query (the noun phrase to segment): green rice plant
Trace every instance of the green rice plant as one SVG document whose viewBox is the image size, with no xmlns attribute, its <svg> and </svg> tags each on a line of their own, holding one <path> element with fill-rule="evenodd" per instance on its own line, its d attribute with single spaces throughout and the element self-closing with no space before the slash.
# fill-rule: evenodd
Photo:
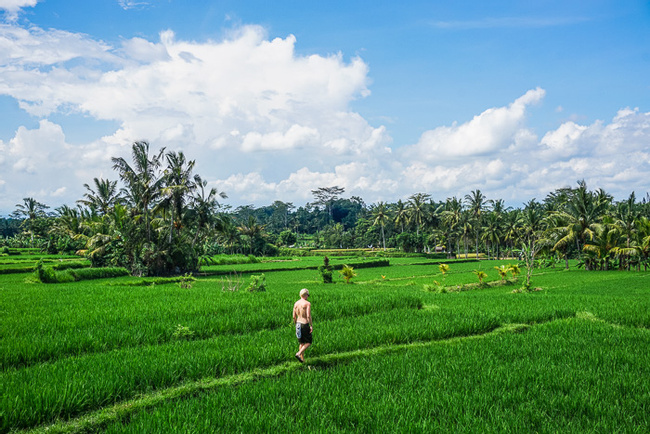
<svg viewBox="0 0 650 434">
<path fill-rule="evenodd" d="M 127 415 L 123 429 L 137 431 L 201 430 L 198 426 L 186 425 L 188 405 L 213 396 L 235 397 L 218 408 L 223 422 L 207 421 L 236 431 L 244 423 L 235 410 L 245 403 L 236 396 L 258 397 L 253 403 L 259 426 L 279 429 L 278 414 L 286 414 L 281 389 L 294 383 L 293 374 L 311 396 L 318 396 L 317 386 L 339 406 L 319 407 L 319 417 L 303 421 L 308 428 L 326 430 L 321 421 L 340 430 L 362 429 L 389 431 L 429 430 L 434 422 L 422 426 L 423 413 L 445 430 L 461 421 L 470 430 L 490 430 L 487 424 L 517 431 L 525 425 L 543 431 L 558 431 L 560 422 L 579 431 L 607 431 L 618 423 L 623 431 L 640 423 L 647 394 L 641 382 L 632 383 L 631 395 L 618 393 L 627 387 L 626 370 L 647 379 L 645 364 L 629 364 L 630 360 L 644 360 L 638 349 L 647 347 L 645 329 L 650 328 L 650 300 L 646 273 L 534 270 L 534 280 L 549 291 L 512 296 L 506 288 L 495 287 L 480 291 L 466 291 L 451 297 L 421 290 L 437 270 L 406 262 L 362 273 L 352 293 L 344 286 L 319 284 L 313 269 L 268 273 L 265 277 L 272 290 L 252 296 L 244 291 L 225 293 L 218 278 L 200 278 L 184 292 L 172 286 L 108 286 L 105 282 L 83 281 L 70 286 L 42 285 L 36 290 L 24 281 L 24 275 L 0 275 L 0 302 L 3 326 L 0 353 L 0 431 L 32 427 L 58 419 L 83 416 L 116 403 L 206 379 L 248 374 L 294 362 L 295 338 L 286 324 L 299 287 L 313 285 L 311 300 L 319 330 L 307 359 L 313 360 L 312 371 L 302 365 L 280 381 L 258 381 L 260 388 L 243 385 L 154 406 L 145 413 Z M 474 271 L 499 266 L 499 261 L 454 265 L 454 273 L 447 276 L 449 288 L 475 281 Z M 491 331 L 508 324 L 530 324 L 525 334 L 489 337 Z M 349 393 L 359 380 L 359 391 L 382 404 L 362 403 Z M 403 382 L 418 391 L 418 396 L 383 386 Z M 443 352 L 397 350 L 403 346 L 446 348 Z M 371 367 L 352 368 L 364 360 L 370 360 L 387 376 L 380 376 Z M 179 323 L 193 333 L 190 338 L 174 338 Z M 484 368 L 475 353 L 488 358 L 492 351 L 496 355 Z M 456 352 L 465 336 L 472 352 Z M 428 396 L 411 414 L 409 402 Z M 581 380 L 579 387 L 568 390 L 570 376 Z M 132 277 L 117 277 L 110 283 L 135 282 Z M 321 375 L 333 384 L 308 383 Z M 390 272 L 391 281 L 376 281 L 379 274 Z M 469 363 L 470 371 L 457 369 L 459 360 Z M 466 387 L 462 375 L 479 391 L 475 394 Z M 501 402 L 495 391 L 512 390 Z M 618 410 L 632 416 L 627 421 L 616 417 Z M 379 422 L 370 421 L 370 414 L 387 419 Z M 526 394 L 529 389 L 539 394 L 539 400 Z M 631 396 L 639 412 L 630 411 Z M 281 407 L 265 406 L 268 399 Z M 439 360 L 431 373 L 431 359 Z M 419 378 L 419 368 L 429 375 Z M 437 340 L 450 340 L 436 347 Z M 547 336 L 534 330 L 549 330 Z M 339 412 L 341 406 L 354 411 Z"/>
<path fill-rule="evenodd" d="M 346 284 L 350 284 L 351 283 L 351 279 L 357 276 L 357 274 L 352 266 L 344 265 L 342 269 L 338 272 L 342 275 L 346 282 Z"/>
</svg>

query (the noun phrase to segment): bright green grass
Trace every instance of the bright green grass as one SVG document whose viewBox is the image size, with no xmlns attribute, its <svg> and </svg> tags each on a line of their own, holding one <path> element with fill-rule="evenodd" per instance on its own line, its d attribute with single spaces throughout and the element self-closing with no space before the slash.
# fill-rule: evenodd
<svg viewBox="0 0 650 434">
<path fill-rule="evenodd" d="M 190 399 L 168 402 L 150 411 L 140 413 L 125 422 L 110 423 L 106 432 L 412 432 L 646 432 L 650 425 L 650 366 L 647 362 L 647 349 L 650 344 L 650 333 L 646 330 L 623 329 L 595 321 L 571 319 L 536 326 L 521 334 L 500 334 L 425 347 L 406 348 L 394 354 L 362 355 L 345 363 L 316 363 L 313 369 L 302 369 L 271 378 L 265 378 L 231 387 L 223 387 Z"/>
<path fill-rule="evenodd" d="M 309 351 L 308 358 L 326 358 L 347 352 L 483 334 L 512 323 L 540 324 L 572 318 L 598 318 L 643 332 L 650 324 L 649 273 L 564 271 L 560 269 L 537 270 L 532 284 L 545 290 L 528 294 L 512 294 L 512 286 L 446 294 L 424 293 L 422 285 L 442 278 L 436 266 L 403 265 L 360 270 L 354 284 L 323 285 L 316 270 L 303 270 L 267 273 L 267 293 L 223 292 L 219 278 L 201 278 L 188 290 L 170 284 L 151 287 L 113 286 L 134 278 L 110 279 L 111 287 L 106 281 L 78 282 L 67 285 L 24 284 L 24 275 L 0 276 L 0 312 L 3 318 L 0 345 L 3 367 L 0 377 L 0 430 L 16 427 L 31 427 L 63 418 L 75 417 L 137 397 L 202 379 L 242 375 L 257 369 L 271 369 L 292 359 L 296 346 L 290 321 L 291 307 L 301 287 L 309 287 L 314 310 L 316 344 Z M 509 261 L 454 264 L 445 280 L 465 283 L 477 281 L 472 269 L 484 269 L 492 280 L 499 279 L 492 266 Z M 179 324 L 192 330 L 191 340 L 175 340 L 174 332 Z"/>
</svg>

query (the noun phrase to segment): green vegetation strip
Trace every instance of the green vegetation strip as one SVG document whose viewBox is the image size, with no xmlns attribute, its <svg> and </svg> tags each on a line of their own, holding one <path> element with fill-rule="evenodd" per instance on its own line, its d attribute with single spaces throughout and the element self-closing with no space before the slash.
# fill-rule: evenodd
<svg viewBox="0 0 650 434">
<path fill-rule="evenodd" d="M 265 368 L 258 368 L 247 372 L 220 378 L 208 378 L 174 387 L 168 388 L 102 409 L 78 418 L 67 421 L 60 421 L 53 424 L 25 431 L 31 433 L 72 433 L 89 431 L 111 422 L 123 419 L 136 412 L 153 407 L 169 400 L 190 396 L 205 391 L 217 388 L 234 386 L 262 378 L 278 376 L 287 372 L 302 369 L 305 365 L 292 361 Z M 309 359 L 310 366 L 326 366 L 341 363 L 361 357 L 393 353 L 405 350 L 427 347 L 437 344 L 449 344 L 471 339 L 475 339 L 505 333 L 517 333 L 525 331 L 532 326 L 526 324 L 507 324 L 489 332 L 441 340 L 436 340 L 403 344 L 378 346 L 373 348 L 325 355 Z"/>
</svg>

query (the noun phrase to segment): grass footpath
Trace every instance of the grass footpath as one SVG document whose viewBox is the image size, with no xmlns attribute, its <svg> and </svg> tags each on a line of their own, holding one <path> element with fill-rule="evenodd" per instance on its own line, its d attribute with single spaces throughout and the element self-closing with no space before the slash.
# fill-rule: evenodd
<svg viewBox="0 0 650 434">
<path fill-rule="evenodd" d="M 206 432 L 216 430 L 256 431 L 305 429 L 315 432 L 405 430 L 426 433 L 429 429 L 484 432 L 522 430 L 529 431 L 612 432 L 649 427 L 650 388 L 645 380 L 650 374 L 650 366 L 606 349 L 614 341 L 626 351 L 636 348 L 635 356 L 642 356 L 650 341 L 648 330 L 630 330 L 609 324 L 587 312 L 578 317 L 534 325 L 514 324 L 498 328 L 488 333 L 444 340 L 384 346 L 310 358 L 305 366 L 293 361 L 228 377 L 202 380 L 158 391 L 72 420 L 38 428 L 29 432 L 69 433 L 93 431 L 102 428 L 109 432 L 147 432 L 164 431 L 185 432 L 204 428 Z M 592 343 L 576 366 L 563 361 L 571 345 Z M 286 411 L 284 404 L 291 402 L 306 386 L 314 395 L 297 401 L 292 413 L 305 415 L 296 419 L 279 417 Z M 555 375 L 543 385 L 535 381 L 536 375 L 547 374 L 550 368 Z M 422 386 L 435 384 L 432 395 L 422 393 Z M 323 413 L 318 402 L 327 407 L 325 420 L 315 415 Z M 458 360 L 476 362 L 459 368 Z M 394 369 L 402 366 L 405 360 L 411 369 Z M 619 371 L 617 378 L 609 375 L 612 369 Z"/>
</svg>

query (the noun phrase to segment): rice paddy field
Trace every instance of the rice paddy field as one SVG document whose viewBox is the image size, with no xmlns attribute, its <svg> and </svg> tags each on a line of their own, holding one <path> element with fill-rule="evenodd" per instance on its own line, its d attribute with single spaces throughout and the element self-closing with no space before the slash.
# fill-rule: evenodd
<svg viewBox="0 0 650 434">
<path fill-rule="evenodd" d="M 463 286 L 478 281 L 474 270 L 486 271 L 488 284 L 501 281 L 494 267 L 514 261 L 447 262 L 450 271 L 443 277 L 437 262 L 419 258 L 395 258 L 389 265 L 358 267 L 352 284 L 346 284 L 336 270 L 333 284 L 324 284 L 317 269 L 323 258 L 286 258 L 258 264 L 211 265 L 189 285 L 126 277 L 53 284 L 34 283 L 29 265 L 34 266 L 39 257 L 22 255 L 0 258 L 0 432 L 8 432 L 422 432 L 614 432 L 647 433 L 650 429 L 650 273 L 627 271 L 587 272 L 579 269 L 547 268 L 534 271 L 532 283 L 539 291 L 512 293 L 522 282 L 474 288 Z M 290 312 L 301 288 L 309 288 L 314 320 L 314 342 L 303 365 L 292 356 L 298 350 Z M 251 274 L 265 273 L 266 292 L 250 292 L 245 289 Z M 434 282 L 453 290 L 445 293 L 425 291 Z M 363 264 L 363 258 L 337 258 L 336 263 Z M 45 258 L 56 263 L 74 258 Z"/>
</svg>

